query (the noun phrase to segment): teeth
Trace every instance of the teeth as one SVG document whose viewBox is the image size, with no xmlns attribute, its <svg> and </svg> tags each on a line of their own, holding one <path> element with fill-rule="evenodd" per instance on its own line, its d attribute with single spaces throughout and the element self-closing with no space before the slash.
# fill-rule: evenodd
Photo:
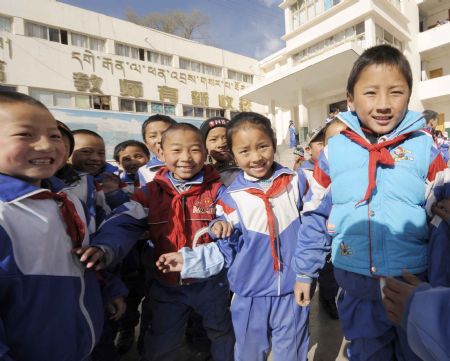
<svg viewBox="0 0 450 361">
<path fill-rule="evenodd" d="M 53 160 L 51 159 L 38 159 L 34 160 L 31 160 L 30 163 L 38 165 L 48 165 L 53 163 Z"/>
</svg>

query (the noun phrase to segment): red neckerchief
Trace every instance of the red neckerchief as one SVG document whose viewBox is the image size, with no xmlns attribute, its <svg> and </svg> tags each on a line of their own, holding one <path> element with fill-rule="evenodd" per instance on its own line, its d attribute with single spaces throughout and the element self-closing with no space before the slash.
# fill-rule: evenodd
<svg viewBox="0 0 450 361">
<path fill-rule="evenodd" d="M 370 199 L 372 193 L 376 186 L 376 169 L 378 164 L 389 166 L 393 166 L 395 163 L 388 149 L 390 147 L 395 146 L 401 143 L 409 137 L 411 133 L 406 133 L 387 141 L 375 144 L 370 144 L 363 138 L 361 136 L 350 130 L 346 129 L 340 133 L 369 151 L 369 164 L 368 175 L 369 183 L 364 198 L 355 204 L 356 206 Z"/>
<path fill-rule="evenodd" d="M 264 203 L 268 221 L 270 240 L 271 252 L 273 260 L 273 266 L 275 271 L 280 271 L 280 267 L 279 256 L 276 249 L 275 244 L 275 220 L 274 216 L 269 199 L 277 196 L 286 190 L 286 188 L 292 177 L 290 174 L 280 174 L 273 182 L 270 188 L 265 192 L 259 189 L 251 188 L 245 191 L 249 193 L 258 197 L 263 200 Z"/>
<path fill-rule="evenodd" d="M 53 199 L 58 204 L 61 214 L 66 225 L 66 231 L 70 238 L 71 238 L 73 247 L 77 248 L 81 247 L 85 236 L 85 225 L 79 216 L 76 210 L 75 206 L 65 193 L 55 193 L 48 190 L 33 195 L 27 198 L 40 200 L 49 199 Z"/>
<path fill-rule="evenodd" d="M 192 185 L 190 189 L 181 193 L 179 193 L 167 179 L 165 175 L 168 171 L 166 167 L 160 169 L 154 179 L 155 182 L 166 192 L 172 196 L 170 212 L 169 225 L 170 232 L 168 238 L 175 241 L 177 245 L 178 250 L 186 245 L 187 241 L 184 228 L 185 226 L 185 214 L 182 201 L 182 198 L 190 196 L 202 194 L 211 182 L 220 180 L 220 175 L 212 166 L 206 165 L 204 168 L 204 179 L 202 183 L 197 185 L 197 184 Z M 211 176 L 207 177 L 208 173 Z"/>
</svg>

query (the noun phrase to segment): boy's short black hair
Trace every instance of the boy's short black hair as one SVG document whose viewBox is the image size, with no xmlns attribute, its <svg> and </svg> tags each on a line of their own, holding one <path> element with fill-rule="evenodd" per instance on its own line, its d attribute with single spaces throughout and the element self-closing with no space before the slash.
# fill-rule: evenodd
<svg viewBox="0 0 450 361">
<path fill-rule="evenodd" d="M 232 148 L 232 139 L 233 133 L 246 124 L 250 124 L 258 128 L 262 131 L 268 135 L 272 142 L 273 147 L 275 152 L 277 143 L 275 134 L 272 128 L 270 120 L 264 116 L 258 113 L 254 112 L 240 112 L 232 118 L 226 127 L 227 131 L 226 133 L 227 141 L 230 151 Z"/>
<path fill-rule="evenodd" d="M 142 136 L 145 141 L 145 136 L 146 128 L 149 124 L 153 122 L 160 121 L 166 123 L 170 125 L 177 124 L 175 120 L 169 116 L 160 114 L 156 114 L 147 118 L 142 125 Z"/>
<path fill-rule="evenodd" d="M 141 148 L 142 152 L 148 157 L 150 157 L 150 154 L 148 149 L 146 145 L 143 143 L 139 141 L 133 140 L 127 140 L 120 143 L 115 146 L 113 156 L 116 161 L 119 162 L 120 156 L 120 152 L 124 150 L 128 147 L 131 146 L 135 146 Z"/>
<path fill-rule="evenodd" d="M 74 136 L 78 134 L 87 135 L 93 136 L 98 138 L 104 141 L 102 137 L 97 133 L 94 131 L 87 129 L 76 129 L 78 130 L 73 130 L 72 133 Z"/>
<path fill-rule="evenodd" d="M 42 103 L 34 98 L 26 94 L 18 92 L 6 91 L 2 90 L 4 91 L 0 91 L 0 104 L 4 104 L 11 103 L 9 104 L 18 103 L 23 103 L 39 107 L 48 111 L 49 111 L 47 107 Z"/>
<path fill-rule="evenodd" d="M 161 144 L 161 148 L 163 148 L 163 145 L 168 135 L 169 134 L 175 131 L 181 130 L 182 131 L 191 131 L 197 134 L 198 135 L 202 145 L 204 145 L 203 136 L 201 132 L 197 127 L 193 125 L 188 123 L 183 122 L 181 123 L 176 123 L 172 125 L 166 130 L 162 133 Z"/>
<path fill-rule="evenodd" d="M 347 94 L 353 97 L 354 87 L 361 73 L 367 66 L 374 65 L 379 65 L 383 64 L 387 65 L 394 66 L 402 73 L 408 85 L 411 95 L 412 89 L 412 74 L 410 64 L 406 58 L 398 49 L 388 45 L 379 45 L 366 49 L 355 62 L 348 78 L 347 87 Z"/>
<path fill-rule="evenodd" d="M 430 110 L 424 110 L 423 113 L 422 113 L 426 121 L 427 126 L 431 119 L 437 119 L 438 117 L 438 113 L 436 111 Z"/>
</svg>

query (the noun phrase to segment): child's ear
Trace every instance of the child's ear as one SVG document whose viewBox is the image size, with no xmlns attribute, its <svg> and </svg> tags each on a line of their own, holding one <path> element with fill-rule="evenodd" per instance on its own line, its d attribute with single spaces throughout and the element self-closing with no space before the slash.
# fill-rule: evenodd
<svg viewBox="0 0 450 361">
<path fill-rule="evenodd" d="M 350 110 L 350 111 L 354 112 L 355 111 L 354 104 L 354 100 L 352 95 L 348 93 L 347 94 L 347 105 Z"/>
<path fill-rule="evenodd" d="M 162 148 L 160 147 L 158 147 L 157 152 L 158 154 L 156 155 L 158 159 L 159 158 L 162 162 L 165 162 L 164 156 L 164 152 Z"/>
</svg>

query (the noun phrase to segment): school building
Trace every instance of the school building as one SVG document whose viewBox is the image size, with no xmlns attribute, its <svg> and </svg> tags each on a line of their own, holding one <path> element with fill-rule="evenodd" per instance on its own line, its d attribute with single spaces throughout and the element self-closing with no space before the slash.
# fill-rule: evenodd
<svg viewBox="0 0 450 361">
<path fill-rule="evenodd" d="M 240 95 L 251 101 L 268 106 L 268 112 L 277 130 L 277 135 L 281 134 L 287 139 L 289 120 L 293 120 L 303 140 L 308 127 L 313 128 L 324 123 L 330 109 L 335 108 L 346 111 L 346 82 L 353 63 L 364 49 L 379 44 L 390 44 L 402 50 L 411 64 L 414 80 L 410 109 L 416 110 L 431 109 L 439 113 L 439 129 L 450 131 L 450 0 L 285 0 L 278 6 L 284 10 L 285 26 L 285 33 L 282 38 L 286 43 L 284 48 L 260 61 L 259 65 L 264 77 L 240 92 Z"/>
<path fill-rule="evenodd" d="M 140 128 L 142 123 L 150 114 L 159 113 L 170 115 L 180 121 L 187 121 L 198 124 L 205 119 L 214 116 L 232 117 L 236 112 L 251 110 L 266 113 L 266 107 L 248 101 L 238 94 L 258 80 L 259 69 L 257 60 L 217 48 L 141 26 L 122 20 L 62 3 L 55 0 L 1 0 L 0 5 L 0 89 L 12 89 L 31 95 L 46 104 L 57 118 L 67 123 L 72 129 L 87 128 L 101 133 L 106 139 L 109 156 L 114 145 L 125 139 L 141 139 Z"/>
</svg>

